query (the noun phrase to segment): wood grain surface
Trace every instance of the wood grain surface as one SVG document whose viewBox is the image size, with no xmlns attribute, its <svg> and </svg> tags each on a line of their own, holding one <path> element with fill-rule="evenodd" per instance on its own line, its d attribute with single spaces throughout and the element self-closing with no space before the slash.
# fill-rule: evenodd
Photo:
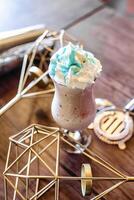
<svg viewBox="0 0 134 200">
<path fill-rule="evenodd" d="M 134 39 L 134 25 L 133 21 L 121 16 L 113 10 L 105 8 L 84 19 L 72 25 L 67 31 L 75 36 L 83 42 L 85 48 L 93 52 L 101 61 L 103 65 L 103 72 L 101 77 L 96 81 L 95 88 L 95 96 L 109 99 L 118 106 L 123 107 L 134 95 L 134 86 L 133 57 L 134 47 L 133 43 Z M 0 168 L 0 199 L 4 200 L 3 183 L 3 178 L 2 173 L 4 168 L 8 146 L 8 137 L 23 129 L 33 123 L 38 123 L 48 125 L 55 125 L 51 115 L 51 102 L 54 95 L 47 95 L 42 98 L 26 99 L 19 102 L 0 118 Z M 115 146 L 108 145 L 103 143 L 90 131 L 93 137 L 92 143 L 90 147 L 93 151 L 111 163 L 125 174 L 134 176 L 134 137 L 127 143 L 127 149 L 123 151 L 120 150 Z M 57 28 L 65 27 L 83 15 L 89 12 L 90 9 L 93 10 L 101 5 L 99 1 L 79 1 L 78 5 L 74 1 L 71 5 L 71 1 L 65 7 L 66 1 L 56 1 L 54 9 L 49 12 L 52 13 L 57 13 L 56 19 L 52 15 L 47 22 L 50 26 L 56 25 Z M 80 167 L 83 162 L 91 162 L 94 176 L 112 176 L 112 174 L 97 164 L 80 155 L 69 156 L 62 148 L 61 150 L 60 174 L 73 176 L 80 175 Z M 93 186 L 93 191 L 90 197 L 82 198 L 80 190 L 80 182 L 64 182 L 66 183 L 61 182 L 60 191 L 60 199 L 68 200 L 73 199 L 89 199 L 98 194 L 113 184 L 115 182 L 109 181 L 94 181 Z M 19 69 L 6 76 L 1 78 L 0 83 L 0 106 L 4 105 L 7 102 L 16 94 L 17 86 L 19 79 Z M 104 200 L 133 200 L 134 194 L 134 188 L 133 183 L 127 183 L 102 198 Z M 51 165 L 54 166 L 55 147 L 48 150 L 46 158 Z M 29 18 L 36 13 L 32 12 L 28 15 L 27 13 L 24 17 L 23 20 L 24 25 L 34 22 Z M 7 29 L 13 27 L 19 27 L 18 21 L 16 22 L 7 19 Z M 54 199 L 54 188 L 41 199 Z M 72 15 L 68 16 L 68 11 L 75 8 L 78 12 L 71 13 Z M 38 17 L 40 11 L 29 4 L 31 9 L 36 11 Z M 40 18 L 45 24 L 45 19 L 42 19 L 43 14 L 41 14 L 37 21 L 41 23 Z M 12 199 L 12 192 L 10 187 L 9 200 Z M 60 18 L 63 11 L 65 13 L 65 17 Z M 56 11 L 58 9 L 62 10 L 61 13 Z M 28 22 L 26 19 L 27 14 L 29 17 Z M 2 30 L 5 25 L 3 21 Z M 65 18 L 69 16 L 69 20 Z"/>
</svg>

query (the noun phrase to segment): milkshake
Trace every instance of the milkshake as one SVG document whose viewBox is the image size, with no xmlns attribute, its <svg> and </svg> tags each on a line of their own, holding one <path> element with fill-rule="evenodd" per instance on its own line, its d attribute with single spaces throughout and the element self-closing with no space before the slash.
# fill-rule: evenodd
<svg viewBox="0 0 134 200">
<path fill-rule="evenodd" d="M 80 47 L 71 43 L 59 49 L 52 57 L 50 61 L 49 69 L 49 73 L 54 83 L 55 87 L 55 92 L 54 97 L 52 103 L 52 115 L 54 119 L 60 127 L 73 131 L 82 130 L 88 126 L 93 120 L 96 112 L 96 110 L 93 92 L 93 87 L 95 80 L 99 75 L 102 69 L 102 67 L 99 60 L 95 58 L 93 54 L 84 50 Z"/>
</svg>

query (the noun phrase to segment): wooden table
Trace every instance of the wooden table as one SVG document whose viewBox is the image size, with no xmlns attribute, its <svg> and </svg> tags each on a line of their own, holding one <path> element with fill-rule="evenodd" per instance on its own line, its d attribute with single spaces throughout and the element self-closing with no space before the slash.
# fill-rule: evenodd
<svg viewBox="0 0 134 200">
<path fill-rule="evenodd" d="M 65 27 L 67 31 L 75 36 L 82 41 L 86 49 L 91 51 L 101 60 L 103 67 L 103 72 L 101 77 L 96 81 L 95 90 L 96 97 L 101 97 L 109 99 L 118 106 L 123 107 L 134 95 L 134 74 L 133 70 L 134 36 L 134 24 L 132 19 L 130 20 L 120 15 L 103 4 L 96 0 L 77 1 L 77 3 L 70 0 L 68 1 L 63 0 L 57 1 L 52 1 L 34 0 L 35 4 L 31 4 L 26 1 L 21 1 L 21 6 L 24 10 L 21 10 L 19 4 L 16 4 L 17 1 L 12 2 L 12 5 L 9 0 L 2 3 L 3 9 L 0 15 L 5 16 L 1 22 L 0 30 L 7 30 L 37 23 L 45 23 L 51 27 L 54 27 L 58 29 Z M 16 133 L 33 123 L 38 123 L 48 125 L 54 125 L 54 122 L 50 113 L 52 95 L 47 95 L 43 98 L 22 100 L 13 107 L 1 117 L 0 122 L 1 141 L 0 144 L 0 199 L 4 199 L 3 178 L 2 173 L 4 169 L 8 146 L 8 137 Z M 93 133 L 93 141 L 90 147 L 93 151 L 111 163 L 125 174 L 134 176 L 134 137 L 127 143 L 127 149 L 123 151 L 119 150 L 116 146 L 112 146 L 101 142 Z M 12 98 L 16 93 L 20 70 L 16 70 L 6 76 L 2 77 L 0 81 L 0 105 L 2 106 Z M 61 150 L 62 159 L 61 160 L 61 170 L 63 174 L 72 175 L 78 175 L 80 172 L 80 165 L 84 162 L 88 162 L 87 158 L 82 158 L 78 155 L 74 155 L 70 157 L 67 153 Z M 101 199 L 115 200 L 113 199 L 130 200 L 134 199 L 134 187 L 133 183 L 127 183 L 110 193 Z M 80 183 L 72 182 L 69 186 L 69 182 L 64 183 L 66 184 L 61 183 L 60 190 L 60 199 L 68 200 L 73 198 L 76 199 L 83 199 L 80 192 Z M 93 187 L 93 191 L 91 197 L 95 196 L 107 188 L 115 182 L 111 181 L 95 181 Z M 93 162 L 92 161 L 93 174 L 96 176 L 110 176 L 111 174 L 103 168 Z M 43 199 L 54 199 L 53 190 L 46 194 Z M 51 151 L 49 160 L 53 163 L 54 159 L 53 154 L 55 150 L 54 147 Z M 9 193 L 10 199 L 12 200 L 11 189 Z M 7 15 L 3 14 L 5 8 Z M 90 197 L 86 197 L 85 199 L 90 199 Z"/>
</svg>

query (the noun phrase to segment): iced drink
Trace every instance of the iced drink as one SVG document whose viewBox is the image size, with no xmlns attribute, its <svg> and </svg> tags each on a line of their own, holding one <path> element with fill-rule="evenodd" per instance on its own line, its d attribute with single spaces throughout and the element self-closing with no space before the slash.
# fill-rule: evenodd
<svg viewBox="0 0 134 200">
<path fill-rule="evenodd" d="M 63 47 L 56 52 L 52 57 L 50 62 L 49 71 L 51 77 L 54 83 L 55 87 L 55 92 L 54 97 L 52 103 L 52 114 L 54 119 L 60 127 L 67 129 L 72 131 L 81 130 L 85 128 L 92 122 L 96 112 L 94 97 L 93 92 L 93 88 L 94 82 L 100 73 L 102 67 L 99 61 L 94 56 L 94 55 L 84 50 L 78 46 L 69 43 L 68 45 Z"/>
</svg>

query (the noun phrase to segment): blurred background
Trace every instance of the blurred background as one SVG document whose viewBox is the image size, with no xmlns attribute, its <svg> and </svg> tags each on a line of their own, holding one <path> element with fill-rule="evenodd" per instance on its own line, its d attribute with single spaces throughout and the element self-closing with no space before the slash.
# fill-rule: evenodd
<svg viewBox="0 0 134 200">
<path fill-rule="evenodd" d="M 59 22 L 55 23 L 54 17 L 58 20 L 63 21 L 57 16 L 62 16 L 62 14 L 66 14 L 60 8 L 60 6 L 69 13 L 67 14 L 72 15 L 71 11 L 69 4 L 72 4 L 72 9 L 76 3 L 69 0 L 67 1 L 58 0 L 60 1 L 46 0 L 34 0 L 30 1 L 24 0 L 12 0 L 14 1 L 8 0 L 0 0 L 0 31 L 5 31 L 35 24 L 40 23 L 44 23 L 48 26 L 50 26 L 53 28 L 59 28 L 59 24 L 61 29 L 64 25 Z M 134 1 L 132 0 L 99 0 L 101 1 L 108 4 L 106 5 L 116 10 L 121 14 L 131 18 L 134 17 Z M 88 7 L 88 1 L 84 1 L 85 5 L 87 5 L 87 9 Z M 83 13 L 82 8 L 82 6 L 81 9 L 76 11 Z M 68 19 L 70 17 L 69 16 L 66 18 Z"/>
<path fill-rule="evenodd" d="M 0 0 L 0 52 L 23 43 L 30 42 L 37 38 L 42 32 L 44 26 L 51 29 L 58 30 L 63 29 L 61 28 L 68 29 L 72 27 L 72 26 L 89 17 L 93 15 L 105 7 L 112 9 L 120 15 L 125 17 L 125 19 L 128 19 L 133 22 L 134 18 L 134 0 L 87 0 L 81 1 L 81 0 L 77 3 L 71 0 L 34 0 L 30 1 L 24 0 L 13 0 L 15 1 L 7 0 Z M 4 74 L 9 71 L 18 66 L 19 61 L 16 61 L 12 64 L 10 61 L 9 57 L 5 59 L 5 54 L 0 54 L 0 75 Z M 8 40 L 7 38 L 11 36 L 20 34 L 20 32 L 25 32 L 32 30 L 30 36 L 27 34 L 19 39 L 16 37 Z M 30 26 L 36 25 L 41 23 L 41 26 L 30 27 L 30 30 L 26 29 L 19 32 L 13 31 L 13 33 L 7 31 L 10 31 Z M 12 54 L 8 52 L 7 55 Z M 3 36 L 5 39 L 3 42 Z M 7 61 L 8 65 L 5 64 Z"/>
</svg>

